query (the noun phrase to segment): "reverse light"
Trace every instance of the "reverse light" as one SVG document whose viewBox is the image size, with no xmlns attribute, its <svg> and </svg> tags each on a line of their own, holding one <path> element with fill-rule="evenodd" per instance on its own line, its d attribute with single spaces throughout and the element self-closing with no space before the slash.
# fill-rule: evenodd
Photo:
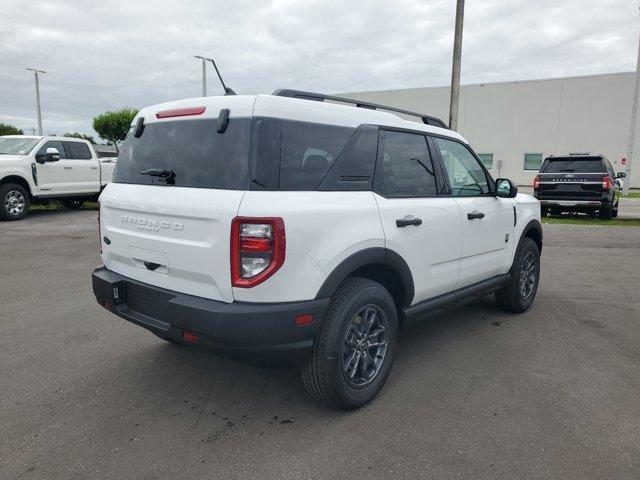
<svg viewBox="0 0 640 480">
<path fill-rule="evenodd" d="M 232 220 L 231 233 L 231 265 L 232 287 L 250 288 L 263 282 L 277 271 L 284 264 L 285 252 L 285 232 L 283 219 L 278 217 L 259 218 L 249 217 L 237 217 Z"/>
<path fill-rule="evenodd" d="M 536 176 L 534 179 L 533 186 L 534 190 L 537 190 L 539 187 L 540 181 L 540 177 L 541 176 L 537 175 Z"/>
<path fill-rule="evenodd" d="M 602 189 L 603 191 L 607 191 L 610 190 L 613 186 L 613 184 L 610 177 L 608 176 L 603 176 L 602 181 Z"/>
</svg>

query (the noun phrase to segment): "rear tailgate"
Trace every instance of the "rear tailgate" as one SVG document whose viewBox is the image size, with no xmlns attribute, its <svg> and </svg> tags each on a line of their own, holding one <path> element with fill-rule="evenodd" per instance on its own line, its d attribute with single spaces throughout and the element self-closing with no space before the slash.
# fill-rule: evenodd
<svg viewBox="0 0 640 480">
<path fill-rule="evenodd" d="M 602 185 L 603 174 L 587 173 L 541 173 L 539 177 L 539 186 L 537 192 L 537 198 L 542 199 L 553 199 L 580 200 L 597 199 L 601 198 L 603 192 Z"/>
<path fill-rule="evenodd" d="M 148 185 L 131 185 L 112 183 L 106 188 L 101 197 L 101 235 L 108 238 L 110 243 L 102 242 L 102 258 L 107 269 L 136 280 L 170 290 L 226 302 L 233 301 L 230 271 L 230 225 L 237 212 L 244 192 L 233 190 L 216 190 Z"/>
<path fill-rule="evenodd" d="M 173 291 L 225 302 L 233 302 L 230 269 L 230 228 L 247 187 L 252 111 L 255 97 L 226 96 L 185 100 L 146 108 L 139 112 L 120 150 L 113 180 L 100 196 L 103 260 L 107 269 L 136 280 Z"/>
</svg>

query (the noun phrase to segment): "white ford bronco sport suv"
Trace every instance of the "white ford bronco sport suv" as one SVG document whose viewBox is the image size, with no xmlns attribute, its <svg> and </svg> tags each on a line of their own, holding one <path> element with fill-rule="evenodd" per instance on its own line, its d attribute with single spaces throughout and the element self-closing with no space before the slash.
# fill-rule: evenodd
<svg viewBox="0 0 640 480">
<path fill-rule="evenodd" d="M 105 185 L 111 181 L 115 163 L 112 159 L 100 160 L 90 142 L 76 137 L 10 136 L 0 136 L 0 220 L 20 220 L 28 214 L 29 204 L 58 200 L 67 208 L 78 209 L 88 200 L 96 200 Z"/>
<path fill-rule="evenodd" d="M 307 92 L 280 90 L 271 95 L 207 97 L 166 103 L 142 109 L 134 120 L 120 153 L 113 181 L 101 194 L 99 221 L 103 264 L 92 273 L 93 289 L 99 305 L 171 342 L 195 344 L 239 359 L 262 364 L 300 365 L 305 385 L 312 396 L 338 409 L 358 408 L 374 398 L 387 379 L 396 353 L 398 331 L 409 321 L 494 293 L 498 306 L 512 312 L 524 312 L 533 302 L 539 282 L 542 239 L 539 202 L 531 196 L 520 194 L 508 179 L 493 180 L 464 138 L 433 117 L 413 113 L 420 121 L 403 120 L 410 112 Z"/>
</svg>

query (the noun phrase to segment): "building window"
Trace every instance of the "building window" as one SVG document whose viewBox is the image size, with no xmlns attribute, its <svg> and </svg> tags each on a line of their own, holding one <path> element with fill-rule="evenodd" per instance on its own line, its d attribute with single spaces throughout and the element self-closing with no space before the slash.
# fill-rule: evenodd
<svg viewBox="0 0 640 480">
<path fill-rule="evenodd" d="M 485 167 L 489 170 L 491 170 L 493 165 L 493 154 L 491 153 L 483 153 L 477 155 Z"/>
<path fill-rule="evenodd" d="M 539 171 L 543 158 L 543 153 L 526 153 L 524 156 L 524 170 L 532 170 Z"/>
</svg>

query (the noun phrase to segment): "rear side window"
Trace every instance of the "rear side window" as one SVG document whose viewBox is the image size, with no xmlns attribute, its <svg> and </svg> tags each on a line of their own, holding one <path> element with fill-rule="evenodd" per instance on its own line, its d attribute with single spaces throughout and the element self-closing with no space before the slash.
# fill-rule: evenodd
<svg viewBox="0 0 640 480">
<path fill-rule="evenodd" d="M 279 190 L 316 190 L 318 186 L 340 153 L 355 130 L 353 128 L 302 122 L 282 120 L 282 136 L 279 186 Z"/>
<path fill-rule="evenodd" d="M 217 133 L 217 119 L 182 120 L 157 122 L 146 124 L 142 136 L 135 139 L 132 129 L 128 134 L 120 150 L 114 174 L 114 182 L 121 183 L 166 185 L 167 181 L 159 177 L 140 173 L 149 170 L 165 169 L 174 172 L 174 186 L 202 188 L 242 190 L 247 187 L 251 126 L 251 118 L 231 118 L 225 133 Z"/>
<path fill-rule="evenodd" d="M 84 160 L 92 158 L 91 153 L 89 147 L 85 143 L 65 141 L 64 144 L 67 151 L 70 159 L 79 159 Z"/>
<path fill-rule="evenodd" d="M 392 131 L 383 131 L 383 138 L 384 145 L 380 172 L 376 174 L 376 187 L 381 194 L 388 197 L 404 197 L 409 196 L 420 197 L 433 196 L 437 194 L 434 170 L 428 149 L 426 136 Z"/>
<path fill-rule="evenodd" d="M 605 173 L 605 168 L 602 160 L 598 159 L 559 159 L 555 160 L 549 160 L 541 171 L 545 173 Z"/>
</svg>

